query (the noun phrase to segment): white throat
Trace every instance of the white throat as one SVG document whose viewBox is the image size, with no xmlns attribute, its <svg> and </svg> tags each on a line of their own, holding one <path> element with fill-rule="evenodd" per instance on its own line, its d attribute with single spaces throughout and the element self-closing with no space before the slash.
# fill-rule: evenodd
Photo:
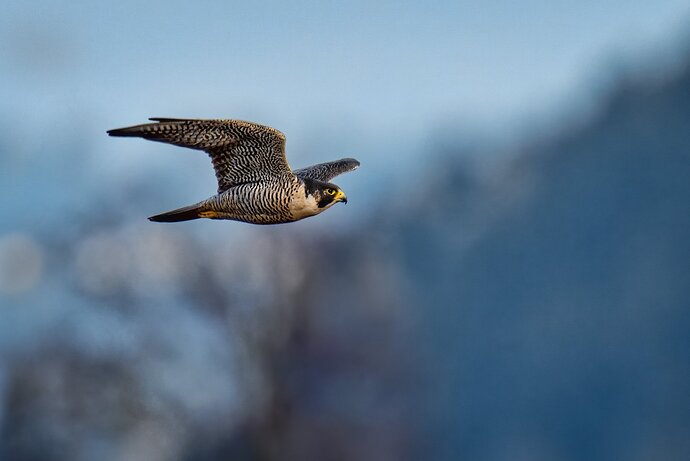
<svg viewBox="0 0 690 461">
<path fill-rule="evenodd" d="M 312 195 L 307 195 L 305 198 L 305 191 L 303 186 L 294 193 L 292 199 L 290 202 L 290 211 L 294 220 L 297 220 L 316 215 L 331 207 L 336 202 L 332 202 L 321 208 L 319 208 L 316 198 Z"/>
</svg>

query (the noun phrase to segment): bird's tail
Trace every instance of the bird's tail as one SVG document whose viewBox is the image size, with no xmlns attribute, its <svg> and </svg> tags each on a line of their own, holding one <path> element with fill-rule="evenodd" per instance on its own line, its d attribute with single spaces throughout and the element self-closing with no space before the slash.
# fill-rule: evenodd
<svg viewBox="0 0 690 461">
<path fill-rule="evenodd" d="M 204 209 L 200 204 L 193 205 L 173 210 L 147 218 L 151 221 L 158 222 L 176 222 L 192 220 L 203 217 Z"/>
</svg>

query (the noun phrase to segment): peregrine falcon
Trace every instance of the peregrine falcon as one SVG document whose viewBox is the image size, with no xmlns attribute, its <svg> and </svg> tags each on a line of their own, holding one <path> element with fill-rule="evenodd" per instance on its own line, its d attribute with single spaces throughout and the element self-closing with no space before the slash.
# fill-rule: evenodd
<svg viewBox="0 0 690 461">
<path fill-rule="evenodd" d="M 361 163 L 349 157 L 292 171 L 285 157 L 285 136 L 274 128 L 240 120 L 222 120 L 151 118 L 152 123 L 111 130 L 107 132 L 110 136 L 127 137 L 140 137 L 146 139 L 204 151 L 210 156 L 218 184 L 218 194 L 195 204 L 150 217 L 149 220 L 159 222 L 176 222 L 202 218 L 235 220 L 256 224 L 275 224 L 295 221 L 319 214 L 338 202 L 348 203 L 346 195 L 338 186 L 329 182 L 334 177 L 357 168 Z"/>
</svg>

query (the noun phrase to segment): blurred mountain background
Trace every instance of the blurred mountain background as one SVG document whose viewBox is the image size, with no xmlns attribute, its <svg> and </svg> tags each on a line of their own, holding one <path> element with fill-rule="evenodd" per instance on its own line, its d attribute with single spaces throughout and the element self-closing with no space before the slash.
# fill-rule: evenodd
<svg viewBox="0 0 690 461">
<path fill-rule="evenodd" d="M 690 11 L 682 2 L 581 4 L 529 1 L 520 6 L 498 1 L 476 4 L 350 6 L 262 3 L 252 6 L 209 2 L 197 7 L 175 3 L 110 5 L 10 3 L 0 27 L 0 191 L 0 459 L 16 461 L 89 460 L 685 460 L 690 452 L 690 44 L 686 34 Z M 105 129 L 142 122 L 149 116 L 244 118 L 272 125 L 286 132 L 288 156 L 293 168 L 348 155 L 360 159 L 362 168 L 338 180 L 351 202 L 299 223 L 267 227 L 203 220 L 177 225 L 149 224 L 145 216 L 197 201 L 215 191 L 213 173 L 204 154 L 143 141 L 107 139 Z"/>
</svg>

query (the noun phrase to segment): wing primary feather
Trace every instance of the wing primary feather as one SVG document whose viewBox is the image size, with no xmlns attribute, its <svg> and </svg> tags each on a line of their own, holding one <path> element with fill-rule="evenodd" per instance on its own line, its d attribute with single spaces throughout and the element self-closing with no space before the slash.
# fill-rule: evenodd
<svg viewBox="0 0 690 461">
<path fill-rule="evenodd" d="M 218 193 L 222 192 L 237 184 L 276 179 L 285 180 L 293 175 L 285 157 L 285 136 L 279 131 L 270 127 L 240 120 L 210 119 L 190 119 L 151 117 L 152 122 L 108 131 L 109 136 L 128 137 L 140 137 L 148 140 L 167 143 L 183 147 L 206 151 L 211 158 L 218 183 Z"/>
<path fill-rule="evenodd" d="M 354 170 L 360 166 L 360 162 L 352 158 L 346 158 L 338 160 L 314 165 L 294 171 L 295 175 L 301 178 L 308 178 L 326 182 L 339 175 Z"/>
</svg>

